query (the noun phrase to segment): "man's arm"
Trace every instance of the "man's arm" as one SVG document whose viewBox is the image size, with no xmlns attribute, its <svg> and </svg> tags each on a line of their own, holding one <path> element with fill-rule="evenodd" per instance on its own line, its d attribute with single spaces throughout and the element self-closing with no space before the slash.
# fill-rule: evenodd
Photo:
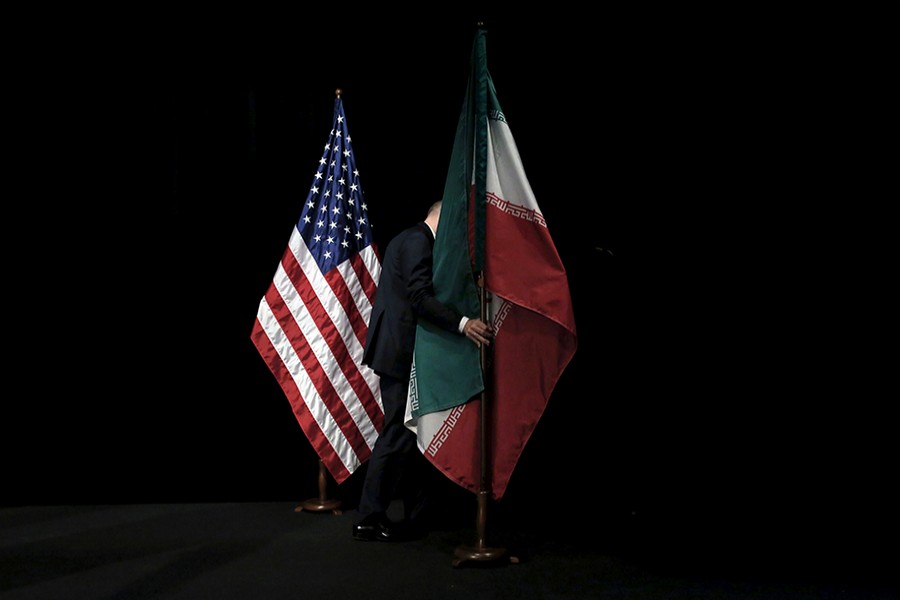
<svg viewBox="0 0 900 600">
<path fill-rule="evenodd" d="M 423 228 L 406 237 L 402 246 L 400 256 L 401 266 L 407 287 L 407 293 L 414 311 L 417 317 L 426 319 L 445 330 L 458 333 L 462 315 L 450 307 L 445 305 L 436 299 L 433 286 L 433 267 L 432 244 Z"/>
<path fill-rule="evenodd" d="M 431 241 L 424 234 L 410 236 L 404 245 L 401 255 L 404 266 L 404 276 L 408 284 L 407 290 L 414 310 L 418 316 L 426 319 L 448 331 L 453 331 L 466 336 L 475 343 L 489 345 L 493 337 L 492 327 L 478 318 L 470 318 L 443 304 L 435 297 L 433 285 L 433 258 Z"/>
</svg>

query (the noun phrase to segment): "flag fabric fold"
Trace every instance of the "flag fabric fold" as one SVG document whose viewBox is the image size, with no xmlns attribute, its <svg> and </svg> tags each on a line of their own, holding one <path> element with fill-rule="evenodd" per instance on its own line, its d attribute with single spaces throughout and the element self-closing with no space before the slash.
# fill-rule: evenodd
<svg viewBox="0 0 900 600">
<path fill-rule="evenodd" d="M 486 315 L 494 325 L 495 341 L 485 352 L 484 370 L 469 357 L 474 346 L 460 347 L 459 336 L 429 331 L 419 325 L 407 413 L 407 426 L 416 432 L 420 450 L 446 476 L 471 491 L 488 491 L 495 500 L 502 498 L 521 453 L 544 412 L 554 387 L 577 350 L 577 334 L 566 272 L 536 200 L 486 66 L 486 31 L 478 28 L 473 46 L 471 74 L 457 129 L 443 197 L 441 219 L 434 247 L 434 292 L 445 301 L 452 297 L 472 316 L 471 301 L 480 302 L 472 273 L 483 273 Z M 481 391 L 459 383 L 477 380 L 476 371 L 485 377 Z M 487 431 L 481 437 L 481 406 L 484 402 Z M 488 468 L 482 473 L 482 438 Z M 465 254 L 465 267 L 459 265 Z"/>
<path fill-rule="evenodd" d="M 340 94 L 335 101 L 333 125 L 300 214 L 271 283 L 260 302 L 250 338 L 283 391 L 303 432 L 337 483 L 343 482 L 370 457 L 375 441 L 383 425 L 383 411 L 377 374 L 361 363 L 368 321 L 381 272 L 381 264 L 370 225 Z"/>
</svg>

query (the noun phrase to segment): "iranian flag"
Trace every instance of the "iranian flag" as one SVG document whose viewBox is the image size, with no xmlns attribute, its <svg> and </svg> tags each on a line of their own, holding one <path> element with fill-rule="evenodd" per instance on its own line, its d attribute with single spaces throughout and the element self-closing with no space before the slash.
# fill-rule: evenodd
<svg viewBox="0 0 900 600">
<path fill-rule="evenodd" d="M 566 273 L 529 183 L 486 65 L 486 31 L 479 27 L 473 44 L 471 73 L 456 134 L 444 190 L 440 224 L 434 246 L 434 286 L 437 297 L 468 315 L 481 314 L 494 325 L 495 339 L 490 347 L 480 350 L 465 337 L 446 333 L 419 322 L 406 423 L 416 433 L 420 450 L 445 475 L 470 491 L 487 491 L 495 501 L 501 499 L 520 456 L 543 413 L 556 384 L 577 349 L 577 335 Z"/>
</svg>

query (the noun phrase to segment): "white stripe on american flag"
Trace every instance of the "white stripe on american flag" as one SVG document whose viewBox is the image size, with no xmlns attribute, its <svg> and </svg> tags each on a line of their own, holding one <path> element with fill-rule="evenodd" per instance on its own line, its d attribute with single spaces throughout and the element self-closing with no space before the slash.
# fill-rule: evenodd
<svg viewBox="0 0 900 600">
<path fill-rule="evenodd" d="M 295 227 L 269 290 L 260 305 L 258 321 L 274 351 L 270 356 L 263 354 L 287 394 L 296 415 L 313 446 L 320 450 L 324 444 L 332 448 L 340 464 L 322 458 L 339 484 L 372 453 L 368 440 L 374 441 L 383 421 L 383 412 L 379 402 L 378 378 L 368 367 L 360 366 L 365 330 L 375 286 L 380 274 L 380 265 L 372 247 L 364 249 L 356 271 L 347 261 L 327 277 L 322 274 Z M 349 317 L 344 306 L 357 315 Z M 285 378 L 291 378 L 293 385 L 285 385 Z"/>
</svg>

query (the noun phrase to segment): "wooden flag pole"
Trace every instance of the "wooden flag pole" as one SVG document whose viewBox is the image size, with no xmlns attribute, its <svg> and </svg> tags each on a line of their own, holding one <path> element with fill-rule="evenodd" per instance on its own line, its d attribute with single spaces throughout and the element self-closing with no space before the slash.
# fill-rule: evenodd
<svg viewBox="0 0 900 600">
<path fill-rule="evenodd" d="M 468 561 L 493 562 L 504 560 L 514 564 L 518 564 L 518 557 L 508 555 L 506 549 L 502 547 L 491 547 L 486 544 L 487 516 L 491 487 L 489 478 L 488 449 L 488 424 L 487 395 L 486 389 L 481 392 L 480 425 L 480 481 L 477 496 L 476 529 L 476 542 L 474 546 L 461 545 L 454 552 L 455 558 L 452 563 L 455 568 Z M 491 322 L 487 316 L 487 293 L 484 287 L 483 273 L 479 272 L 478 277 L 478 285 L 480 297 L 480 317 L 485 322 Z M 486 346 L 482 345 L 480 349 L 482 372 L 486 375 L 488 370 Z"/>
<path fill-rule="evenodd" d="M 315 512 L 321 512 L 330 511 L 337 515 L 343 514 L 340 508 L 341 504 L 339 500 L 331 499 L 327 499 L 327 470 L 323 461 L 319 458 L 319 467 L 318 482 L 319 494 L 318 498 L 309 499 L 296 506 L 294 512 L 300 512 L 304 510 Z"/>
</svg>

